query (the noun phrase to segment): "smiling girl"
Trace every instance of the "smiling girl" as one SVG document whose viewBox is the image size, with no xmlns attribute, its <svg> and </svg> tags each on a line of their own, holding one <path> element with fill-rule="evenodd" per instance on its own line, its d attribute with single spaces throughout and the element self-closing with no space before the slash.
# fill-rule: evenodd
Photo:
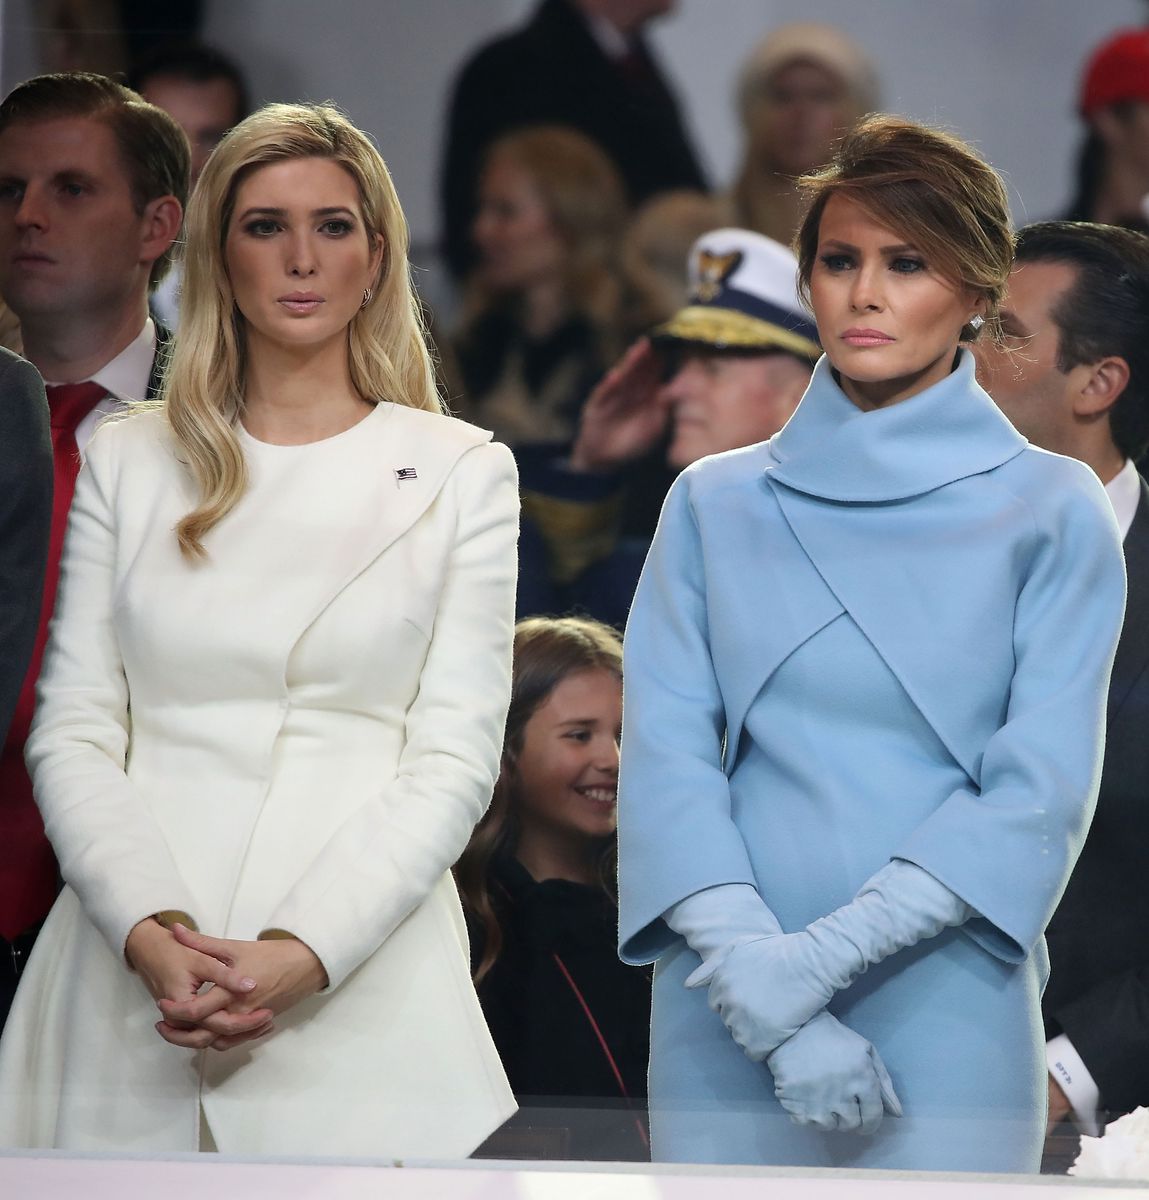
<svg viewBox="0 0 1149 1200">
<path fill-rule="evenodd" d="M 656 960 L 650 1082 L 652 1138 L 655 1159 L 993 1171 L 1037 1169 L 1046 1093 L 1039 997 L 1047 970 L 1042 933 L 1080 849 L 1096 795 L 1108 675 L 1122 616 L 1124 585 L 1121 545 L 1104 492 L 1088 467 L 1029 447 L 977 385 L 966 339 L 993 334 L 1013 252 L 1004 189 L 995 172 L 955 137 L 891 116 L 863 120 L 826 170 L 806 181 L 811 203 L 798 237 L 799 269 L 825 352 L 792 419 L 767 443 L 701 461 L 670 492 L 626 628 L 627 720 L 620 772 L 620 938 L 628 962 Z"/>
<path fill-rule="evenodd" d="M 611 628 L 589 619 L 540 617 L 521 621 L 516 628 L 513 683 L 501 772 L 491 807 L 455 870 L 472 934 L 472 957 L 478 994 L 522 1112 L 500 1136 L 498 1153 L 506 1155 L 523 1125 L 552 1130 L 548 1145 L 533 1144 L 534 1156 L 611 1159 L 648 1157 L 643 1114 L 650 1000 L 649 973 L 622 964 L 617 957 L 614 871 L 618 753 L 622 699 L 620 638 Z"/>
</svg>

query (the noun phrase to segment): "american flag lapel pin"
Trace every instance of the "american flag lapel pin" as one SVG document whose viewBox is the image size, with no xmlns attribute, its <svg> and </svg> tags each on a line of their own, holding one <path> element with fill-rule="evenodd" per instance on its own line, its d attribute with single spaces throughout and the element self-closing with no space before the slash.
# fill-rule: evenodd
<svg viewBox="0 0 1149 1200">
<path fill-rule="evenodd" d="M 404 467 L 395 469 L 395 473 L 397 484 L 407 481 L 414 480 L 418 477 L 415 467 Z"/>
</svg>

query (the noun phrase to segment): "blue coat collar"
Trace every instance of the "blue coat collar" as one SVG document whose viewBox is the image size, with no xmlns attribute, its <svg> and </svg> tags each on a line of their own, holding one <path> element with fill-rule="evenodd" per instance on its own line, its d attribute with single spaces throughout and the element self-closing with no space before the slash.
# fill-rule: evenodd
<svg viewBox="0 0 1149 1200">
<path fill-rule="evenodd" d="M 975 381 L 973 354 L 962 349 L 956 369 L 943 380 L 911 398 L 884 409 L 864 413 L 851 402 L 835 380 L 827 356 L 820 358 L 802 401 L 786 426 L 767 444 L 772 464 L 767 469 L 773 481 L 809 495 L 836 501 L 882 502 L 920 495 L 954 481 L 998 467 L 1021 452 L 1027 444 Z"/>
</svg>

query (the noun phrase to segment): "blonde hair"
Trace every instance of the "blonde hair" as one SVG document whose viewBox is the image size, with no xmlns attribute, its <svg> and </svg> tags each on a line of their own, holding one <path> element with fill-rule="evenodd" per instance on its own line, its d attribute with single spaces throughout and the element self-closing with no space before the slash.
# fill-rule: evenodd
<svg viewBox="0 0 1149 1200">
<path fill-rule="evenodd" d="M 494 141 L 484 157 L 485 167 L 498 160 L 508 161 L 526 171 L 538 192 L 554 229 L 569 250 L 565 271 L 568 297 L 572 307 L 602 331 L 609 330 L 617 319 L 620 301 L 619 249 L 628 214 L 625 188 L 620 174 L 605 153 L 586 136 L 568 127 L 540 125 L 516 131 Z M 484 285 L 476 280 L 470 300 L 471 315 L 476 318 L 495 301 Z"/>
<path fill-rule="evenodd" d="M 443 411 L 427 346 L 422 308 L 413 289 L 407 257 L 409 239 L 406 221 L 386 165 L 369 139 L 332 105 L 271 104 L 259 110 L 230 130 L 213 153 L 201 176 L 188 208 L 181 327 L 163 383 L 161 404 L 199 491 L 199 504 L 177 524 L 176 532 L 182 554 L 190 560 L 205 557 L 203 538 L 238 502 L 248 486 L 247 468 L 235 427 L 243 410 L 245 383 L 244 319 L 237 308 L 225 265 L 224 247 L 240 182 L 260 166 L 300 158 L 326 158 L 340 164 L 356 180 L 361 198 L 361 214 L 369 240 L 382 236 L 384 250 L 371 298 L 350 323 L 348 352 L 352 384 L 362 396 L 435 412 Z"/>
</svg>

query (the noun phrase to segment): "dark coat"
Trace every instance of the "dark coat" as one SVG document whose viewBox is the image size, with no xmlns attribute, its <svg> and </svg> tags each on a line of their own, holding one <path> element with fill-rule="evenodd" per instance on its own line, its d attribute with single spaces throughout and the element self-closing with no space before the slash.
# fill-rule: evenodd
<svg viewBox="0 0 1149 1200">
<path fill-rule="evenodd" d="M 649 970 L 623 965 L 616 952 L 617 907 L 603 889 L 561 880 L 535 881 L 515 859 L 505 856 L 491 867 L 491 893 L 504 941 L 499 957 L 477 988 L 483 1011 L 522 1112 L 510 1123 L 520 1134 L 525 1124 L 538 1126 L 540 1108 L 563 1109 L 562 1115 L 543 1118 L 543 1124 L 562 1126 L 566 1142 L 556 1150 L 563 1157 L 645 1159 L 644 1120 L 651 989 Z M 471 922 L 472 966 L 477 966 L 483 951 L 483 932 Z"/>
<path fill-rule="evenodd" d="M 476 207 L 476 186 L 485 149 L 498 135 L 526 125 L 559 124 L 576 128 L 601 146 L 622 174 L 632 204 L 662 191 L 678 188 L 705 189 L 706 184 L 682 122 L 677 103 L 659 67 L 640 37 L 634 40 L 634 69 L 628 72 L 606 56 L 569 0 L 543 0 L 525 26 L 486 45 L 463 67 L 452 98 L 440 182 L 445 255 L 454 275 L 462 276 L 471 261 L 470 228 Z"/>
<path fill-rule="evenodd" d="M 0 350 L 0 745 L 6 735 L 30 659 L 38 624 L 51 518 L 53 467 L 48 411 L 43 384 L 33 365 L 6 350 Z"/>
<path fill-rule="evenodd" d="M 1140 502 L 1124 545 L 1128 585 L 1127 609 L 1110 685 L 1105 756 L 1097 809 L 1086 843 L 1047 932 L 1052 974 L 1042 1003 L 1049 1037 L 1064 1031 L 1099 1086 L 1101 1107 L 1115 1115 L 1149 1103 L 1149 888 L 1146 865 L 1149 860 L 1149 487 L 1142 478 Z"/>
</svg>

